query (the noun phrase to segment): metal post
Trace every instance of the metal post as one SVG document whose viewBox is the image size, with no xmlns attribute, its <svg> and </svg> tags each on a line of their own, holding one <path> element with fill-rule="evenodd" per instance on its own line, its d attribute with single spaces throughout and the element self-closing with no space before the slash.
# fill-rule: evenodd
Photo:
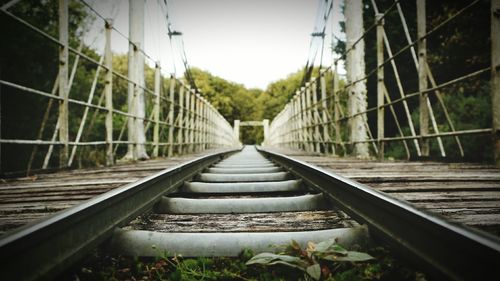
<svg viewBox="0 0 500 281">
<path fill-rule="evenodd" d="M 172 157 L 173 155 L 174 137 L 173 139 L 174 133 L 174 126 L 175 122 L 174 117 L 174 105 L 175 83 L 175 78 L 172 74 L 171 77 L 170 81 L 169 102 L 169 108 L 168 119 L 169 123 L 168 138 L 168 145 L 169 145 L 167 157 Z"/>
<path fill-rule="evenodd" d="M 128 119 L 128 140 L 134 143 L 128 145 L 128 150 L 125 159 L 147 159 L 149 158 L 146 152 L 145 145 L 146 139 L 144 129 L 145 107 L 144 94 L 144 57 L 139 49 L 144 46 L 144 0 L 129 0 L 129 44 L 128 71 L 129 79 L 134 82 L 129 83 L 128 92 L 128 112 L 135 117 Z"/>
<path fill-rule="evenodd" d="M 500 168 L 500 36 L 497 35 L 500 34 L 500 0 L 492 0 L 491 5 L 491 34 L 492 46 L 491 53 L 492 51 L 491 72 L 491 85 L 492 107 L 492 117 L 493 139 L 494 154 L 496 166 Z"/>
<path fill-rule="evenodd" d="M 366 81 L 362 79 L 365 75 L 364 48 L 364 39 L 361 38 L 364 36 L 363 19 L 363 0 L 351 0 L 345 2 L 345 14 L 346 20 L 345 24 L 346 34 L 346 47 L 349 51 L 346 55 L 346 60 L 347 82 L 350 84 L 348 92 L 349 140 L 353 145 L 352 147 L 354 156 L 364 158 L 369 158 L 369 153 L 368 144 L 366 141 L 368 138 L 368 131 L 365 125 L 366 114 L 357 114 L 366 111 L 367 107 L 367 98 Z"/>
<path fill-rule="evenodd" d="M 198 92 L 196 95 L 196 108 L 195 112 L 196 116 L 195 127 L 195 142 L 196 144 L 195 149 L 198 153 L 201 149 L 201 139 L 202 131 L 201 133 L 202 128 L 201 123 L 201 100 L 200 95 Z"/>
<path fill-rule="evenodd" d="M 105 122 L 106 134 L 106 164 L 111 166 L 114 162 L 113 155 L 113 111 L 112 88 L 112 80 L 113 76 L 112 69 L 112 62 L 111 39 L 111 32 L 113 23 L 112 19 L 107 19 L 105 26 L 106 29 L 105 34 L 106 41 L 105 42 L 105 50 L 104 59 L 106 68 L 105 79 L 105 86 L 104 90 L 105 94 L 105 106 L 107 110 L 106 118 Z"/>
<path fill-rule="evenodd" d="M 154 115 L 153 142 L 154 146 L 153 148 L 152 157 L 158 157 L 159 151 L 159 139 L 160 123 L 159 125 L 160 119 L 160 105 L 161 89 L 160 85 L 161 85 L 160 62 L 156 62 L 155 65 L 154 91 L 155 98 L 153 111 Z"/>
<path fill-rule="evenodd" d="M 384 143 L 382 140 L 385 134 L 384 131 L 384 112 L 385 114 L 384 105 L 384 69 L 383 65 L 384 59 L 384 45 L 383 36 L 384 32 L 383 27 L 384 23 L 383 19 L 383 15 L 379 13 L 375 16 L 377 23 L 376 35 L 377 39 L 377 104 L 378 108 L 377 113 L 377 133 L 378 155 L 378 160 L 383 160 L 384 156 Z"/>
<path fill-rule="evenodd" d="M 427 78 L 425 66 L 427 62 L 426 43 L 426 39 L 422 37 L 426 36 L 426 6 L 425 0 L 417 0 L 417 24 L 418 46 L 418 59 L 419 63 L 418 72 L 419 83 L 420 101 L 420 124 L 421 148 L 422 156 L 429 156 L 429 139 L 424 138 L 429 132 L 429 110 L 427 103 L 428 94 L 423 92 L 427 89 Z"/>
<path fill-rule="evenodd" d="M 189 154 L 190 136 L 191 129 L 190 124 L 191 121 L 190 104 L 191 97 L 190 99 L 191 91 L 189 84 L 186 89 L 185 97 L 186 101 L 185 102 L 186 106 L 185 107 L 186 109 L 184 125 L 185 129 L 185 138 L 184 136 L 185 142 L 184 151 Z"/>
<path fill-rule="evenodd" d="M 269 135 L 269 119 L 264 119 L 262 123 L 263 124 L 264 140 L 267 141 L 268 141 Z"/>
<path fill-rule="evenodd" d="M 321 94 L 322 106 L 322 111 L 323 133 L 323 138 L 325 143 L 324 148 L 324 152 L 328 154 L 331 151 L 333 155 L 336 153 L 334 145 L 330 143 L 331 139 L 330 140 L 329 128 L 330 124 L 328 122 L 328 105 L 327 101 L 326 84 L 326 80 L 325 78 L 326 72 L 323 72 L 320 77 Z M 330 149 L 331 146 L 331 150 Z"/>
<path fill-rule="evenodd" d="M 334 120 L 335 132 L 335 145 L 337 152 L 339 149 L 340 145 L 342 141 L 341 135 L 340 120 L 340 114 L 339 110 L 340 106 L 339 95 L 339 82 L 337 68 L 337 63 L 335 63 L 335 66 L 333 74 L 333 92 L 334 102 L 333 106 L 334 110 Z M 344 153 L 345 155 L 345 150 Z"/>
<path fill-rule="evenodd" d="M 240 130 L 240 120 L 234 120 L 233 131 L 233 135 L 235 139 L 239 140 Z"/>
<path fill-rule="evenodd" d="M 311 80 L 311 85 L 312 91 L 311 89 L 313 109 L 311 108 L 313 116 L 314 130 L 315 148 L 315 152 L 317 153 L 321 153 L 321 143 L 323 143 L 323 147 L 325 145 L 324 141 L 320 133 L 320 129 L 319 128 L 321 123 L 322 123 L 319 117 L 318 107 L 319 107 L 318 101 L 317 98 L 317 85 L 318 87 L 316 80 L 312 81 Z"/>
<path fill-rule="evenodd" d="M 314 126 L 313 119 L 311 104 L 311 84 L 310 82 L 306 82 L 305 93 L 305 106 L 304 111 L 307 117 L 306 116 L 307 124 L 307 133 L 309 137 L 309 144 L 308 142 L 310 152 L 314 152 L 314 146 L 316 141 L 315 138 L 313 126 Z"/>
<path fill-rule="evenodd" d="M 179 111 L 178 115 L 179 125 L 177 138 L 178 144 L 178 154 L 183 154 L 184 150 L 183 152 L 184 146 L 183 148 L 184 142 L 183 138 L 185 122 L 184 121 L 184 87 L 185 86 L 181 85 L 179 91 Z"/>
<path fill-rule="evenodd" d="M 195 147 L 194 141 L 195 137 L 195 122 L 196 118 L 195 111 L 195 90 L 191 88 L 190 99 L 190 132 L 189 143 L 190 141 L 189 148 L 189 152 L 191 153 L 194 151 Z"/>
<path fill-rule="evenodd" d="M 59 103 L 59 140 L 63 146 L 60 156 L 60 166 L 63 167 L 67 166 L 67 162 L 69 154 L 69 134 L 68 121 L 69 117 L 68 110 L 68 65 L 69 61 L 68 44 L 68 0 L 59 0 L 59 40 L 61 44 L 59 48 L 59 96 L 63 99 Z"/>
</svg>

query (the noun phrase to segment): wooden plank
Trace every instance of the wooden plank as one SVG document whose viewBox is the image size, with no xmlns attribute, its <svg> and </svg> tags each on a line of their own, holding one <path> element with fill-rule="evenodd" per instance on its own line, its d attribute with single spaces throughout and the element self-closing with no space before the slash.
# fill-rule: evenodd
<svg viewBox="0 0 500 281">
<path fill-rule="evenodd" d="M 357 223 L 345 219 L 345 215 L 334 211 L 307 211 L 305 212 L 258 213 L 244 214 L 205 214 L 193 215 L 189 214 L 185 215 L 153 214 L 142 216 L 135 220 L 128 226 L 129 228 L 155 231 L 170 232 L 265 232 L 288 231 L 299 231 L 327 229 L 345 227 L 351 227 Z"/>
</svg>

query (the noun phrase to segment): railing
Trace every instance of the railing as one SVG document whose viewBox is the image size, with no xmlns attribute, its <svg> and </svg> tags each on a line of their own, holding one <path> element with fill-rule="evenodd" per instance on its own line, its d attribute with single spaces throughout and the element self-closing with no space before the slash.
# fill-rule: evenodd
<svg viewBox="0 0 500 281">
<path fill-rule="evenodd" d="M 117 32 L 133 45 L 135 58 L 141 57 L 144 64 L 144 58 L 152 60 L 139 46 L 133 43 L 120 32 L 113 27 L 112 20 L 103 18 L 105 47 L 99 60 L 82 51 L 83 41 L 77 49 L 68 45 L 68 1 L 59 0 L 59 38 L 54 37 L 40 28 L 34 26 L 8 10 L 18 1 L 7 2 L 0 10 L 3 16 L 7 16 L 59 47 L 59 72 L 51 92 L 41 90 L 0 79 L 0 85 L 3 89 L 2 95 L 24 93 L 48 98 L 45 112 L 36 139 L 8 138 L 0 138 L 0 144 L 17 145 L 32 145 L 32 151 L 26 167 L 28 173 L 35 168 L 35 158 L 40 157 L 42 147 L 46 148 L 43 163 L 40 168 L 45 169 L 54 166 L 65 167 L 74 165 L 77 154 L 82 147 L 93 147 L 105 155 L 106 165 L 111 165 L 124 156 L 126 146 L 145 146 L 147 153 L 153 157 L 166 156 L 196 152 L 212 148 L 237 145 L 238 141 L 234 136 L 232 127 L 218 111 L 199 93 L 172 75 L 168 80 L 168 91 L 162 91 L 164 82 L 159 63 L 155 61 L 153 91 L 149 88 L 143 77 L 129 77 L 113 69 L 111 46 L 112 42 L 111 37 L 112 32 Z M 94 67 L 92 84 L 86 100 L 70 97 L 80 59 L 84 60 L 88 69 Z M 112 88 L 118 85 L 123 88 L 132 87 L 133 95 L 129 101 Z M 100 119 L 99 136 L 105 136 L 104 140 L 90 140 L 85 135 L 97 126 Z M 143 127 L 145 140 L 130 132 L 137 129 L 136 123 Z M 42 139 L 48 126 L 54 128 L 51 139 Z M 68 123 L 71 119 L 80 120 L 78 129 L 70 128 Z M 59 106 L 57 119 L 50 114 L 55 101 Z M 135 160 L 141 157 L 134 152 L 129 158 Z M 136 109 L 142 103 L 145 109 L 142 113 Z M 70 54 L 74 60 L 69 74 Z M 98 87 L 103 88 L 102 94 L 97 98 Z M 75 108 L 80 106 L 80 110 L 69 110 L 70 106 Z M 54 148 L 59 148 L 58 153 L 54 153 Z M 129 139 L 124 140 L 126 131 Z"/>
<path fill-rule="evenodd" d="M 400 1 L 395 1 L 383 14 L 379 12 L 376 2 L 371 0 L 376 20 L 351 46 L 347 45 L 344 53 L 334 61 L 333 67 L 321 69 L 319 74 L 298 90 L 286 106 L 271 122 L 269 136 L 265 141 L 267 145 L 297 149 L 326 154 L 350 154 L 354 146 L 360 144 L 371 145 L 371 149 L 380 159 L 384 158 L 384 146 L 388 143 L 399 142 L 404 148 L 407 158 L 413 156 L 429 156 L 429 139 L 437 140 L 440 157 L 446 156 L 443 138 L 453 138 L 460 155 L 464 157 L 464 150 L 459 137 L 466 135 L 488 135 L 495 131 L 491 128 L 478 128 L 457 130 L 445 104 L 442 89 L 472 78 L 481 79 L 491 71 L 492 77 L 492 93 L 493 115 L 498 115 L 500 111 L 498 99 L 500 89 L 499 84 L 498 72 L 500 52 L 498 48 L 499 42 L 498 29 L 500 18 L 492 16 L 492 24 L 491 37 L 494 42 L 492 50 L 492 67 L 486 67 L 437 85 L 426 58 L 426 39 L 447 24 L 477 5 L 479 1 L 473 1 L 448 18 L 426 32 L 425 1 L 417 0 L 417 17 L 418 39 L 412 41 Z M 342 86 L 339 82 L 339 75 L 336 70 L 340 58 L 345 57 L 357 47 L 370 32 L 376 32 L 376 50 L 377 66 L 360 77 L 348 79 Z M 420 88 L 414 92 L 405 92 L 395 61 L 396 57 L 407 51 L 411 52 L 416 70 Z M 393 54 L 384 26 L 385 17 L 396 9 L 399 16 L 408 43 L 398 51 Z M 352 110 L 350 103 L 357 84 L 364 83 L 370 78 L 376 78 L 376 93 L 367 93 L 377 96 L 377 106 Z M 383 68 L 390 63 L 399 96 L 396 98 L 387 91 Z M 432 107 L 439 107 L 449 131 L 444 132 L 438 123 L 437 117 Z M 361 139 L 352 138 L 353 126 L 363 126 L 368 136 Z M 418 123 L 420 132 L 415 131 L 417 126 L 413 124 L 411 110 L 418 110 L 420 119 Z M 390 126 L 396 127 L 397 135 L 386 135 L 385 130 Z M 376 120 L 370 127 L 367 116 L 369 112 L 376 114 Z M 492 14 L 498 13 L 499 1 L 492 0 Z M 419 107 L 410 106 L 410 99 L 419 99 Z M 500 128 L 500 120 L 493 121 L 493 128 Z M 496 152 L 498 164 L 499 146 L 497 144 Z M 492 134 L 498 143 L 497 133 Z M 395 122 L 384 122 L 390 118 Z M 430 120 L 432 131 L 428 129 Z M 399 114 L 404 116 L 403 121 Z"/>
</svg>

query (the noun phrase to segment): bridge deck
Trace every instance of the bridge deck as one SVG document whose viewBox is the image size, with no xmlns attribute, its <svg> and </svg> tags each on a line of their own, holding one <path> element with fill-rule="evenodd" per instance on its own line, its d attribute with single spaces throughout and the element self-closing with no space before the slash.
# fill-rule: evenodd
<svg viewBox="0 0 500 281">
<path fill-rule="evenodd" d="M 299 159 L 367 185 L 377 190 L 385 192 L 398 199 L 407 201 L 418 208 L 441 216 L 450 221 L 481 229 L 496 235 L 500 236 L 500 170 L 492 166 L 468 163 L 454 163 L 391 161 L 380 162 L 373 160 L 364 160 L 348 158 L 328 157 L 287 150 L 276 150 L 276 151 Z"/>
<path fill-rule="evenodd" d="M 217 150 L 209 150 L 205 152 L 165 159 L 157 159 L 133 163 L 121 164 L 109 167 L 105 167 L 63 171 L 52 173 L 39 174 L 31 177 L 8 179 L 0 179 L 0 235 L 9 230 L 31 222 L 59 211 L 65 209 L 117 187 L 133 182 L 162 170 L 210 153 Z"/>
<path fill-rule="evenodd" d="M 382 162 L 320 156 L 282 150 L 278 152 L 292 156 L 368 185 L 376 189 L 387 193 L 399 199 L 408 201 L 417 207 L 442 216 L 451 221 L 482 229 L 500 236 L 500 170 L 490 166 L 476 164 L 454 163 L 388 161 Z M 148 161 L 131 164 L 123 164 L 110 167 L 58 172 L 50 174 L 41 174 L 35 177 L 4 180 L 0 185 L 0 233 L 69 207 L 114 188 L 132 182 L 161 170 L 205 154 L 201 153 L 182 157 Z"/>
</svg>

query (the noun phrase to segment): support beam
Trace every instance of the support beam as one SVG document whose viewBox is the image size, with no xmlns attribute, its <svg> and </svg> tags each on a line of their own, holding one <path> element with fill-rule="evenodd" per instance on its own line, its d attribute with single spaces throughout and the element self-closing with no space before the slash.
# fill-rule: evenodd
<svg viewBox="0 0 500 281">
<path fill-rule="evenodd" d="M 233 131 L 233 135 L 235 139 L 239 140 L 240 138 L 240 120 L 234 120 Z"/>
<path fill-rule="evenodd" d="M 68 121 L 69 117 L 68 110 L 68 65 L 69 61 L 68 44 L 68 0 L 59 0 L 59 41 L 61 44 L 59 48 L 59 96 L 63 99 L 59 103 L 59 140 L 63 146 L 60 155 L 60 167 L 66 167 L 67 165 L 69 154 L 69 132 Z"/>
<path fill-rule="evenodd" d="M 421 150 L 422 156 L 429 156 L 429 152 L 430 148 L 429 143 L 429 139 L 424 137 L 429 134 L 429 109 L 427 103 L 428 93 L 424 92 L 427 88 L 428 81 L 425 67 L 427 63 L 426 40 L 424 37 L 426 34 L 426 5 L 425 0 L 417 0 L 417 25 L 418 47 L 418 62 L 419 60 L 418 72 L 420 99 L 419 105 L 420 111 L 420 120 Z"/>
<path fill-rule="evenodd" d="M 124 158 L 127 160 L 136 159 L 144 160 L 149 158 L 146 152 L 145 145 L 146 139 L 144 129 L 145 108 L 144 93 L 144 56 L 141 51 L 144 46 L 144 12 L 145 0 L 129 0 L 129 40 L 128 71 L 129 79 L 134 83 L 129 83 L 128 92 L 128 112 L 134 116 L 134 118 L 129 118 L 128 123 L 128 140 L 134 142 L 134 144 L 129 144 L 127 154 Z"/>
<path fill-rule="evenodd" d="M 106 134 L 106 164 L 111 166 L 114 162 L 113 151 L 113 111 L 112 88 L 112 79 L 113 75 L 111 42 L 111 32 L 113 23 L 112 19 L 107 19 L 105 27 L 105 50 L 104 59 L 106 68 L 105 79 L 105 86 L 104 90 L 105 94 L 105 106 L 107 110 L 105 122 Z"/>
<path fill-rule="evenodd" d="M 377 54 L 377 114 L 377 133 L 378 155 L 378 160 L 383 160 L 384 156 L 384 142 L 381 140 L 385 137 L 384 126 L 384 119 L 385 115 L 384 104 L 384 69 L 383 65 L 384 61 L 384 25 L 383 14 L 378 13 L 375 16 L 377 24 L 376 32 Z"/>
<path fill-rule="evenodd" d="M 366 114 L 356 115 L 367 110 L 367 93 L 365 80 L 361 80 L 365 75 L 364 48 L 364 39 L 360 39 L 363 35 L 364 31 L 363 24 L 363 5 L 362 0 L 345 1 L 346 35 L 346 47 L 349 51 L 346 56 L 346 62 L 347 80 L 350 85 L 348 89 L 348 116 L 357 116 L 349 118 L 349 141 L 353 143 L 352 150 L 353 155 L 360 158 L 369 158 L 369 152 L 367 141 L 368 137 L 367 129 L 364 123 Z M 352 85 L 353 81 L 358 81 Z"/>
<path fill-rule="evenodd" d="M 324 147 L 324 153 L 329 154 L 330 154 L 330 150 L 333 155 L 337 154 L 336 153 L 334 145 L 330 143 L 331 141 L 329 130 L 330 123 L 328 121 L 328 107 L 326 87 L 326 72 L 323 72 L 320 77 L 321 97 L 322 110 L 321 108 L 322 116 L 322 123 Z"/>
<path fill-rule="evenodd" d="M 264 140 L 267 140 L 269 136 L 269 119 L 264 119 L 262 122 L 263 126 L 264 138 Z"/>
<path fill-rule="evenodd" d="M 184 104 L 184 91 L 185 89 L 183 85 L 181 85 L 179 91 L 179 114 L 178 112 L 179 127 L 177 135 L 177 139 L 178 145 L 177 150 L 179 154 L 183 154 L 184 152 L 184 133 L 185 129 L 184 112 L 185 111 Z"/>
<path fill-rule="evenodd" d="M 497 35 L 500 34 L 500 0 L 492 0 L 491 5 L 491 32 L 492 44 L 491 79 L 492 112 L 493 143 L 495 162 L 497 167 L 500 167 L 500 37 Z"/>
<path fill-rule="evenodd" d="M 335 132 L 335 150 L 339 152 L 339 148 L 341 145 L 342 139 L 341 135 L 340 116 L 339 107 L 340 109 L 339 90 L 339 82 L 337 68 L 337 63 L 336 61 L 333 73 L 333 100 L 334 100 L 333 104 L 334 118 L 333 117 Z M 343 149 L 343 153 L 345 154 L 346 153 L 345 149 Z"/>
<path fill-rule="evenodd" d="M 160 123 L 159 125 L 160 119 L 160 110 L 161 84 L 160 62 L 158 60 L 155 64 L 154 93 L 155 97 L 154 106 L 153 110 L 154 114 L 153 142 L 154 145 L 153 150 L 152 157 L 158 157 L 159 153 L 159 141 Z"/>
<path fill-rule="evenodd" d="M 175 91 L 175 78 L 172 74 L 170 81 L 169 98 L 169 106 L 168 121 L 169 125 L 168 136 L 168 151 L 167 155 L 168 157 L 172 157 L 173 156 L 174 136 L 174 126 L 175 122 L 174 117 L 174 106 L 175 97 L 174 99 Z"/>
<path fill-rule="evenodd" d="M 190 153 L 194 152 L 195 148 L 195 144 L 194 146 L 195 140 L 195 122 L 196 118 L 195 109 L 195 90 L 191 88 L 190 93 L 190 130 L 189 143 L 190 141 L 189 147 L 189 151 Z"/>
</svg>

